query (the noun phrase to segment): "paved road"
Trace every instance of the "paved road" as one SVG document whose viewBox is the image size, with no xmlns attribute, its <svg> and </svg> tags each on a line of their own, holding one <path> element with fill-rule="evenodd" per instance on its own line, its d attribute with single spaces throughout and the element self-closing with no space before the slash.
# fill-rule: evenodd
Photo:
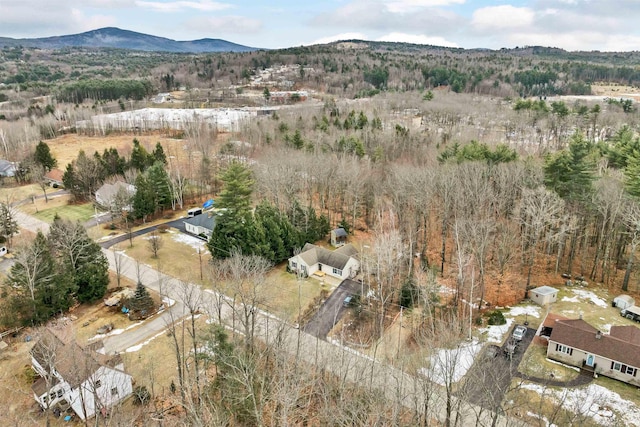
<svg viewBox="0 0 640 427">
<path fill-rule="evenodd" d="M 343 304 L 344 299 L 349 295 L 358 294 L 361 292 L 361 283 L 346 278 L 331 294 L 325 301 L 317 312 L 303 328 L 304 332 L 321 339 L 325 339 L 330 331 L 337 323 L 348 309 Z"/>
</svg>

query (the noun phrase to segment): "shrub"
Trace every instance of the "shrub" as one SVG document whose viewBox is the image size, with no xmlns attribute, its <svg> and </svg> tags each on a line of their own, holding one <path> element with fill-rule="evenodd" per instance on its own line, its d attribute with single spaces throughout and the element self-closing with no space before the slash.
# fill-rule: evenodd
<svg viewBox="0 0 640 427">
<path fill-rule="evenodd" d="M 489 312 L 488 320 L 488 324 L 491 325 L 502 325 L 506 324 L 506 320 L 502 312 L 498 310 L 495 310 L 490 313 Z"/>
<path fill-rule="evenodd" d="M 161 224 L 157 226 L 157 230 L 161 233 L 166 233 L 168 231 L 169 227 L 167 224 Z"/>
<path fill-rule="evenodd" d="M 136 405 L 140 406 L 144 405 L 148 403 L 151 397 L 149 392 L 145 386 L 136 386 L 133 391 L 133 403 Z"/>
</svg>

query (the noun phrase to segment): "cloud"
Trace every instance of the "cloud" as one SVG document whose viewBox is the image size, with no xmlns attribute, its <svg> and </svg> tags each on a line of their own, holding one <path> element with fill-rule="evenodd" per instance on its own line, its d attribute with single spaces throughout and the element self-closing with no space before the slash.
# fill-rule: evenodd
<svg viewBox="0 0 640 427">
<path fill-rule="evenodd" d="M 454 4 L 464 4 L 466 0 L 395 0 L 393 1 L 389 1 L 383 2 L 387 10 L 392 13 L 404 13 L 414 11 L 423 8 L 429 8 L 447 6 Z"/>
<path fill-rule="evenodd" d="M 449 41 L 444 38 L 437 36 L 418 35 L 401 33 L 394 32 L 375 39 L 378 41 L 392 42 L 407 43 L 447 47 L 459 47 L 456 43 Z"/>
<path fill-rule="evenodd" d="M 230 4 L 216 2 L 208 0 L 191 1 L 183 0 L 168 2 L 138 0 L 134 1 L 137 6 L 159 12 L 180 12 L 189 9 L 201 11 L 218 11 L 231 8 Z"/>
<path fill-rule="evenodd" d="M 445 9 L 429 6 L 438 3 L 452 3 L 452 0 L 398 0 L 390 3 L 379 0 L 375 1 L 355 0 L 330 12 L 323 13 L 316 16 L 311 20 L 310 24 L 317 27 L 327 27 L 345 29 L 361 29 L 385 32 L 400 32 L 410 30 L 422 32 L 428 29 L 430 34 L 446 35 L 454 32 L 466 23 L 462 17 Z"/>
<path fill-rule="evenodd" d="M 532 9 L 524 7 L 520 8 L 509 5 L 501 5 L 482 8 L 478 9 L 473 12 L 471 23 L 474 29 L 483 32 L 488 32 L 496 30 L 523 29 L 531 27 L 535 19 L 535 13 Z"/>
<path fill-rule="evenodd" d="M 188 20 L 184 22 L 184 26 L 187 31 L 194 32 L 214 33 L 222 35 L 228 33 L 240 34 L 251 33 L 257 33 L 262 29 L 263 25 L 262 21 L 242 16 L 226 15 L 228 16 L 200 17 Z"/>
<path fill-rule="evenodd" d="M 364 34 L 357 32 L 346 32 L 348 33 L 343 33 L 325 37 L 320 38 L 308 43 L 303 43 L 303 45 L 307 45 L 326 44 L 338 41 L 347 40 L 365 40 L 368 38 Z"/>
<path fill-rule="evenodd" d="M 103 26 L 115 25 L 116 21 L 115 17 L 102 14 L 91 14 L 77 7 L 72 7 L 69 2 L 53 2 L 49 0 L 23 0 L 2 3 L 0 18 L 0 28 L 3 36 L 14 37 L 40 37 L 81 32 Z"/>
</svg>

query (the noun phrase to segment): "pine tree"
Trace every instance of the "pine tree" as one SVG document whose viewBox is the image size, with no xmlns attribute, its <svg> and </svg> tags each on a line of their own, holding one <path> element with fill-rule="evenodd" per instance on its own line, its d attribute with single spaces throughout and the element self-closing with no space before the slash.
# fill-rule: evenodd
<svg viewBox="0 0 640 427">
<path fill-rule="evenodd" d="M 140 143 L 137 139 L 133 139 L 133 147 L 130 159 L 130 167 L 134 168 L 141 172 L 143 172 L 149 167 L 152 162 L 152 158 L 144 147 L 140 145 Z"/>
<path fill-rule="evenodd" d="M 153 189 L 145 175 L 139 174 L 136 178 L 135 182 L 136 192 L 133 198 L 132 205 L 135 217 L 145 220 L 148 215 L 153 214 L 156 210 L 156 198 Z"/>
<path fill-rule="evenodd" d="M 134 295 L 128 302 L 128 308 L 133 312 L 143 317 L 149 315 L 154 307 L 154 302 L 145 286 L 139 281 L 137 284 L 136 289 Z"/>
<path fill-rule="evenodd" d="M 37 145 L 35 149 L 34 158 L 35 162 L 43 167 L 47 171 L 49 171 L 56 167 L 58 161 L 52 156 L 49 145 L 44 142 L 40 141 Z"/>
<path fill-rule="evenodd" d="M 159 141 L 158 143 L 157 141 L 154 151 L 152 153 L 152 157 L 154 162 L 159 162 L 166 166 L 167 162 L 167 159 L 162 146 Z"/>
<path fill-rule="evenodd" d="M 170 179 L 162 163 L 158 161 L 147 170 L 147 181 L 154 195 L 155 204 L 155 208 L 159 210 L 165 209 L 171 207 L 173 199 L 171 190 Z"/>
<path fill-rule="evenodd" d="M 0 235 L 5 238 L 8 243 L 10 249 L 12 245 L 12 237 L 19 232 L 19 228 L 12 209 L 7 203 L 0 203 Z"/>
</svg>

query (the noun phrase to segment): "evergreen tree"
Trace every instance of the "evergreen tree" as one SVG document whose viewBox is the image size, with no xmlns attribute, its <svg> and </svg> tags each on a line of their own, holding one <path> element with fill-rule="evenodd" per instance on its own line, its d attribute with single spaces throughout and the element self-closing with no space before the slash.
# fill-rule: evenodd
<svg viewBox="0 0 640 427">
<path fill-rule="evenodd" d="M 157 141 L 154 151 L 152 153 L 152 157 L 154 162 L 159 162 L 166 166 L 167 162 L 167 159 L 162 146 L 159 141 L 158 143 Z"/>
<path fill-rule="evenodd" d="M 595 178 L 595 163 L 592 156 L 594 145 L 579 135 L 572 137 L 568 150 L 564 150 L 549 156 L 545 159 L 544 174 L 544 181 L 546 186 L 553 190 L 565 200 L 574 202 L 585 203 L 590 200 L 593 189 L 593 182 Z"/>
<path fill-rule="evenodd" d="M 156 197 L 147 177 L 143 174 L 139 174 L 136 178 L 135 185 L 136 191 L 133 197 L 132 206 L 135 217 L 141 219 L 146 220 L 147 215 L 153 214 L 156 210 Z"/>
<path fill-rule="evenodd" d="M 256 235 L 258 230 L 251 214 L 251 196 L 254 182 L 250 168 L 238 162 L 232 162 L 223 173 L 220 178 L 224 186 L 216 202 L 220 210 L 208 247 L 214 257 L 219 258 L 227 258 L 234 248 L 244 254 L 254 254 L 256 244 L 259 240 Z"/>
<path fill-rule="evenodd" d="M 152 158 L 144 147 L 140 145 L 140 143 L 137 139 L 133 139 L 133 146 L 129 164 L 131 168 L 137 169 L 138 171 L 143 172 L 153 163 Z"/>
<path fill-rule="evenodd" d="M 154 202 L 156 210 L 161 210 L 166 209 L 172 206 L 173 197 L 172 196 L 170 181 L 168 174 L 165 169 L 163 163 L 158 161 L 146 170 L 146 179 L 154 195 Z"/>
<path fill-rule="evenodd" d="M 101 157 L 101 165 L 104 171 L 106 177 L 118 175 L 124 175 L 126 167 L 126 159 L 120 155 L 116 148 L 112 147 L 108 149 L 105 149 Z"/>
<path fill-rule="evenodd" d="M 58 270 L 60 275 L 66 275 L 66 280 L 70 281 L 77 290 L 77 298 L 79 302 L 90 302 L 102 298 L 106 292 L 109 283 L 108 262 L 101 250 L 100 246 L 89 237 L 83 225 L 79 222 L 74 223 L 70 221 L 63 220 L 56 216 L 51 227 L 48 240 L 53 253 L 58 260 Z"/>
<path fill-rule="evenodd" d="M 63 275 L 57 274 L 54 258 L 51 252 L 48 239 L 39 231 L 33 242 L 23 248 L 16 254 L 15 261 L 7 280 L 18 289 L 18 294 L 11 299 L 10 306 L 15 316 L 19 318 L 19 323 L 26 325 L 39 324 L 44 322 L 55 314 L 68 310 L 73 301 L 72 295 L 75 291 L 74 284 Z"/>
<path fill-rule="evenodd" d="M 139 281 L 137 284 L 136 289 L 134 295 L 127 303 L 127 308 L 133 312 L 143 317 L 144 317 L 150 314 L 154 307 L 154 302 L 145 286 Z"/>
<path fill-rule="evenodd" d="M 35 162 L 43 167 L 47 171 L 49 171 L 56 167 L 57 161 L 51 153 L 50 148 L 45 142 L 41 141 L 37 144 L 35 149 L 34 158 Z"/>
</svg>

